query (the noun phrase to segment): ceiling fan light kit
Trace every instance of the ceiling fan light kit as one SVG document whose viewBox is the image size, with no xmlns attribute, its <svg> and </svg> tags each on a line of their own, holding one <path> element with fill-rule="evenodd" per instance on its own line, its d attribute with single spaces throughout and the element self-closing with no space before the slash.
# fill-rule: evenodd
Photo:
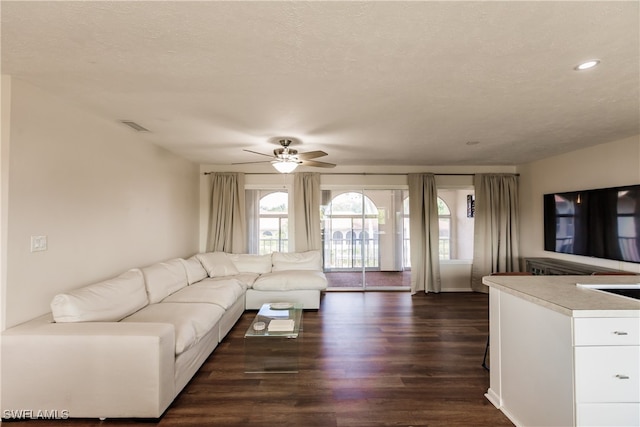
<svg viewBox="0 0 640 427">
<path fill-rule="evenodd" d="M 278 172 L 287 174 L 292 172 L 297 168 L 298 164 L 296 161 L 290 160 L 275 160 L 271 162 L 273 166 Z"/>
</svg>

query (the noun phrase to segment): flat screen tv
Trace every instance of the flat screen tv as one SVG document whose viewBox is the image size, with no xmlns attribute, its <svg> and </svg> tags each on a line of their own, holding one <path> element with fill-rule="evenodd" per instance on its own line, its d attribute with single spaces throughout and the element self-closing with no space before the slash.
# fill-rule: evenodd
<svg viewBox="0 0 640 427">
<path fill-rule="evenodd" d="M 544 195 L 544 249 L 548 251 L 636 263 L 640 263 L 640 185 L 547 194 Z"/>
</svg>

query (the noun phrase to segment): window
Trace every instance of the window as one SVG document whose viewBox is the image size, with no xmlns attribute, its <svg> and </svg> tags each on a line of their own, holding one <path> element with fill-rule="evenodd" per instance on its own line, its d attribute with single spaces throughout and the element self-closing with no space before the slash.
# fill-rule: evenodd
<svg viewBox="0 0 640 427">
<path fill-rule="evenodd" d="M 473 195 L 473 190 L 465 189 L 458 190 L 446 189 L 439 189 L 437 202 L 439 221 L 439 256 L 441 260 L 464 259 L 472 259 L 473 241 L 473 219 L 467 216 L 466 198 L 469 194 Z M 404 198 L 403 203 L 404 251 L 405 255 L 404 262 L 405 267 L 410 267 L 409 222 L 409 198 Z"/>
<path fill-rule="evenodd" d="M 439 258 L 447 260 L 451 258 L 451 212 L 447 204 L 439 197 L 437 199 L 439 223 Z"/>
<path fill-rule="evenodd" d="M 247 227 L 247 253 L 264 255 L 274 252 L 286 252 L 290 251 L 289 232 L 289 193 L 281 187 L 275 189 L 245 189 L 245 203 Z"/>
<path fill-rule="evenodd" d="M 324 219 L 325 234 L 332 237 L 324 240 L 325 251 L 324 256 L 326 270 L 340 270 L 364 268 L 379 268 L 379 242 L 377 238 L 379 213 L 377 207 L 371 199 L 360 192 L 349 191 L 335 195 L 331 200 L 329 204 L 323 207 L 322 215 Z"/>
<path fill-rule="evenodd" d="M 272 192 L 260 198 L 259 209 L 259 254 L 267 254 L 276 251 L 282 252 L 287 250 L 288 244 L 288 194 L 285 192 Z"/>
<path fill-rule="evenodd" d="M 321 212 L 325 268 L 329 271 L 356 269 L 378 269 L 386 271 L 399 271 L 410 268 L 409 204 L 407 190 L 340 190 L 323 190 Z M 265 254 L 275 251 L 288 252 L 291 246 L 289 240 L 289 194 L 286 189 L 280 187 L 269 189 L 246 189 L 248 253 Z M 473 256 L 473 239 L 474 219 L 467 216 L 467 200 L 474 195 L 473 187 L 438 188 L 439 240 L 439 255 L 441 260 L 471 260 Z"/>
<path fill-rule="evenodd" d="M 410 230 L 409 203 L 409 199 L 407 196 L 403 201 L 403 255 L 403 267 L 408 269 L 411 267 L 410 244 Z"/>
</svg>

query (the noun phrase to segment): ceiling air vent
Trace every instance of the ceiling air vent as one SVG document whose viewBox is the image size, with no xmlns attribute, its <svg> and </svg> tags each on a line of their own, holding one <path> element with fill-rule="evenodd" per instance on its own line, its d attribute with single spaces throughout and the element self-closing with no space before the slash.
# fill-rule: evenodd
<svg viewBox="0 0 640 427">
<path fill-rule="evenodd" d="M 149 132 L 149 130 L 140 125 L 135 122 L 128 120 L 121 120 L 121 123 L 128 126 L 138 132 Z"/>
</svg>

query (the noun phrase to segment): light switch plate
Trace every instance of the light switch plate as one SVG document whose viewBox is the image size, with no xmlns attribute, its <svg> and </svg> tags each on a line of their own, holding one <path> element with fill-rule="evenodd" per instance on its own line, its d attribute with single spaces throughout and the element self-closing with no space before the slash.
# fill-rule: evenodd
<svg viewBox="0 0 640 427">
<path fill-rule="evenodd" d="M 31 236 L 31 252 L 43 251 L 47 250 L 47 236 Z"/>
</svg>

